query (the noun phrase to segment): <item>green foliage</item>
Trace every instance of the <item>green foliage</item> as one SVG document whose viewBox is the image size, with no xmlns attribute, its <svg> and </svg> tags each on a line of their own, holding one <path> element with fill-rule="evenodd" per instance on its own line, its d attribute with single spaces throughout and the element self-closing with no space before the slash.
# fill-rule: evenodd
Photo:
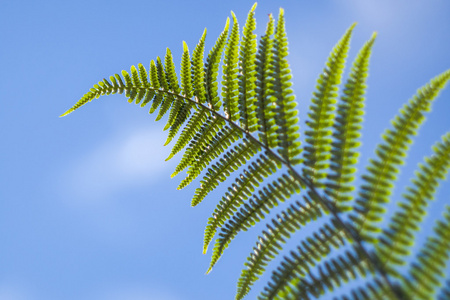
<svg viewBox="0 0 450 300">
<path fill-rule="evenodd" d="M 201 175 L 200 185 L 195 191 L 191 205 L 198 205 L 213 190 L 227 180 L 232 180 L 208 221 L 204 235 L 203 253 L 217 235 L 208 272 L 212 269 L 236 236 L 269 218 L 246 262 L 238 283 L 236 299 L 242 299 L 266 270 L 270 262 L 286 252 L 284 245 L 299 232 L 303 233 L 295 249 L 284 255 L 258 299 L 304 299 L 330 297 L 329 293 L 351 281 L 358 283 L 341 299 L 429 299 L 437 295 L 443 299 L 450 295 L 449 281 L 441 288 L 446 276 L 444 272 L 450 253 L 450 206 L 446 208 L 443 218 L 437 220 L 434 231 L 414 258 L 411 250 L 427 210 L 427 203 L 433 199 L 439 184 L 446 176 L 450 167 L 450 132 L 444 133 L 442 139 L 433 148 L 433 154 L 420 165 L 390 221 L 386 220 L 386 211 L 398 173 L 415 135 L 425 119 L 424 113 L 430 110 L 432 102 L 450 79 L 450 70 L 438 75 L 416 93 L 392 121 L 392 128 L 388 129 L 362 177 L 362 183 L 358 188 L 356 177 L 369 61 L 376 34 L 369 39 L 357 54 L 348 77 L 339 93 L 351 37 L 355 25 L 351 26 L 333 49 L 318 80 L 308 115 L 305 143 L 301 146 L 295 97 L 292 90 L 291 73 L 287 59 L 288 45 L 284 22 L 284 10 L 280 10 L 277 22 L 270 14 L 265 34 L 257 41 L 255 33 L 255 4 L 251 9 L 241 35 L 236 17 L 233 12 L 231 30 L 229 19 L 204 62 L 205 30 L 191 56 L 187 45 L 184 41 L 180 73 L 176 72 L 171 52 L 168 48 L 163 62 L 159 57 L 151 63 L 147 71 L 142 64 L 95 84 L 64 116 L 100 96 L 120 93 L 142 107 L 151 104 L 150 113 L 157 113 L 157 121 L 169 112 L 168 120 L 164 129 L 169 131 L 166 144 L 176 139 L 168 160 L 185 149 L 172 177 L 186 169 L 187 175 L 177 188 L 184 188 Z M 222 67 L 221 98 L 219 91 L 219 67 Z M 272 213 L 276 206 L 278 213 Z"/>
</svg>

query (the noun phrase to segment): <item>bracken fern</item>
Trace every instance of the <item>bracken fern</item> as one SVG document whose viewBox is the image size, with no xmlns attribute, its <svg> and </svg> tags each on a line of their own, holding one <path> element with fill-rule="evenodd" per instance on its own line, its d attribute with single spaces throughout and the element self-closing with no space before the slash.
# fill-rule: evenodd
<svg viewBox="0 0 450 300">
<path fill-rule="evenodd" d="M 362 177 L 362 183 L 358 188 L 356 169 L 369 61 L 376 34 L 371 37 L 358 53 L 339 94 L 354 24 L 348 30 L 333 49 L 318 80 L 308 115 L 305 143 L 301 146 L 295 97 L 292 90 L 291 73 L 287 59 L 288 49 L 283 12 L 281 8 L 277 21 L 270 15 L 265 33 L 258 42 L 255 33 L 254 4 L 240 34 L 236 16 L 232 12 L 232 24 L 227 20 L 223 31 L 204 61 L 206 29 L 191 55 L 184 41 L 180 73 L 176 73 L 171 52 L 168 48 L 165 57 L 152 60 L 147 71 L 142 64 L 103 80 L 90 89 L 63 117 L 99 96 L 124 93 L 129 101 L 143 106 L 150 105 L 150 113 L 157 113 L 157 121 L 169 113 L 164 130 L 169 130 L 166 145 L 176 139 L 168 160 L 184 149 L 184 153 L 172 176 L 186 170 L 187 175 L 178 188 L 183 188 L 202 176 L 191 203 L 197 206 L 212 191 L 230 177 L 234 178 L 208 220 L 204 236 L 203 253 L 217 235 L 208 273 L 218 261 L 237 234 L 251 228 L 266 218 L 270 218 L 250 254 L 238 282 L 236 299 L 244 298 L 272 260 L 282 253 L 286 242 L 305 227 L 310 230 L 297 242 L 298 246 L 283 257 L 258 299 L 304 299 L 328 297 L 329 293 L 351 281 L 356 281 L 341 299 L 429 299 L 436 296 L 446 300 L 450 293 L 449 279 L 445 282 L 445 269 L 450 253 L 450 206 L 446 207 L 443 218 L 437 221 L 434 230 L 414 259 L 411 249 L 426 212 L 428 202 L 432 200 L 440 182 L 444 180 L 450 167 L 450 132 L 445 133 L 432 149 L 432 153 L 419 167 L 390 221 L 381 227 L 380 222 L 386 220 L 386 209 L 399 171 L 411 144 L 434 100 L 450 79 L 450 70 L 443 72 L 419 90 L 392 121 L 392 128 L 388 129 Z M 271 214 L 273 208 L 281 206 L 278 214 Z M 223 74 L 220 86 L 218 77 L 220 67 Z"/>
</svg>

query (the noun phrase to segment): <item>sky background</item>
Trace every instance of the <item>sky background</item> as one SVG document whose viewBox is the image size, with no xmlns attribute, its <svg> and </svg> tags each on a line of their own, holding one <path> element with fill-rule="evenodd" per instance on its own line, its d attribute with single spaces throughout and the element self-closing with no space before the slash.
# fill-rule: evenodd
<svg viewBox="0 0 450 300">
<path fill-rule="evenodd" d="M 178 71 L 183 39 L 193 50 L 205 27 L 209 30 L 205 47 L 209 51 L 233 9 L 242 27 L 253 1 L 234 0 L 224 1 L 82 1 L 0 1 L 0 140 L 0 299 L 15 300 L 55 299 L 172 300 L 233 299 L 237 278 L 262 226 L 237 238 L 210 275 L 205 275 L 210 256 L 201 254 L 204 228 L 221 192 L 214 193 L 196 208 L 190 208 L 190 198 L 198 182 L 182 191 L 175 190 L 182 177 L 169 179 L 179 157 L 164 162 L 171 148 L 162 146 L 165 140 L 164 122 L 154 122 L 155 116 L 126 102 L 122 95 L 100 98 L 65 118 L 58 118 L 98 81 L 138 63 L 148 66 L 150 60 L 165 54 L 166 46 L 172 50 Z M 378 34 L 371 61 L 361 161 L 363 169 L 382 133 L 403 103 L 434 76 L 450 68 L 450 2 L 444 0 L 404 1 L 302 1 L 260 1 L 256 10 L 257 34 L 264 32 L 269 13 L 278 14 L 279 7 L 284 7 L 294 85 L 303 124 L 315 82 L 331 49 L 350 25 L 357 22 L 349 58 L 353 59 L 358 50 L 375 30 Z M 430 146 L 450 128 L 450 88 L 446 89 L 436 102 L 410 153 L 395 193 L 400 196 L 419 160 L 430 153 Z M 450 186 L 447 180 L 441 186 L 428 221 L 438 218 L 444 203 L 449 203 Z M 247 299 L 254 299 L 271 274 L 267 273 Z"/>
</svg>

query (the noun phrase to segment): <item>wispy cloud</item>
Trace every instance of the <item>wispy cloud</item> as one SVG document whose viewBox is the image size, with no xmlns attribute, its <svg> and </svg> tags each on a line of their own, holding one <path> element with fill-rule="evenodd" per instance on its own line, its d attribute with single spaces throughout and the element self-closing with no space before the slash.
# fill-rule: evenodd
<svg viewBox="0 0 450 300">
<path fill-rule="evenodd" d="M 71 163 L 63 175 L 62 186 L 64 190 L 65 198 L 71 201 L 76 201 L 76 204 L 83 205 L 88 203 L 94 205 L 102 202 L 110 196 L 116 193 L 126 189 L 157 181 L 157 178 L 161 176 L 161 171 L 168 168 L 168 163 L 163 160 L 169 155 L 170 148 L 162 146 L 165 140 L 165 133 L 154 129 L 142 129 L 117 136 L 100 144 L 87 154 L 76 159 Z"/>
<path fill-rule="evenodd" d="M 28 300 L 33 299 L 26 290 L 22 287 L 18 285 L 14 284 L 0 284 L 0 299 L 11 300 Z"/>
<path fill-rule="evenodd" d="M 425 14 L 431 11 L 433 6 L 426 2 L 413 0 L 406 2 L 385 0 L 373 1 L 364 1 L 352 0 L 343 2 L 343 9 L 346 10 L 352 14 L 362 26 L 366 25 L 377 30 L 390 29 L 394 26 L 398 26 L 399 28 L 408 32 L 412 29 L 406 26 L 407 23 L 413 26 L 417 16 Z"/>
</svg>

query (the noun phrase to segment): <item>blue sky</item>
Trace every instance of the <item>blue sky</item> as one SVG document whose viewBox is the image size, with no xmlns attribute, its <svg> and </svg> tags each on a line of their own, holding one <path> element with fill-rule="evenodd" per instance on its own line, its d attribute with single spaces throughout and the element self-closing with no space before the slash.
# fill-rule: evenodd
<svg viewBox="0 0 450 300">
<path fill-rule="evenodd" d="M 145 110 L 129 104 L 120 95 L 101 98 L 65 118 L 57 117 L 76 102 L 95 82 L 139 63 L 146 65 L 169 47 L 179 63 L 183 40 L 193 49 L 204 29 L 208 28 L 207 49 L 212 46 L 231 10 L 235 12 L 242 26 L 253 1 L 19 1 L 2 1 L 0 13 L 0 100 L 1 143 L 0 152 L 0 299 L 110 299 L 153 300 L 233 299 L 237 277 L 260 229 L 238 238 L 209 276 L 204 275 L 211 257 L 201 254 L 203 231 L 219 193 L 215 193 L 196 208 L 190 208 L 190 198 L 196 185 L 179 192 L 175 189 L 181 178 L 169 179 L 178 158 L 164 163 L 171 147 L 164 147 L 163 122 L 157 122 Z M 450 18 L 450 2 L 442 0 L 414 1 L 293 1 L 259 1 L 256 13 L 259 34 L 264 30 L 269 12 L 277 15 L 279 6 L 285 9 L 294 87 L 303 124 L 315 82 L 332 47 L 353 22 L 358 22 L 353 37 L 350 60 L 374 31 L 378 32 L 370 73 L 360 170 L 372 154 L 381 134 L 402 104 L 430 79 L 450 67 Z M 395 193 L 400 195 L 421 157 L 430 154 L 430 146 L 450 129 L 450 88 L 446 89 L 436 102 L 410 153 Z M 444 203 L 449 203 L 450 187 L 447 180 L 441 186 L 428 221 L 437 218 Z M 254 299 L 261 284 L 247 298 Z"/>
</svg>

